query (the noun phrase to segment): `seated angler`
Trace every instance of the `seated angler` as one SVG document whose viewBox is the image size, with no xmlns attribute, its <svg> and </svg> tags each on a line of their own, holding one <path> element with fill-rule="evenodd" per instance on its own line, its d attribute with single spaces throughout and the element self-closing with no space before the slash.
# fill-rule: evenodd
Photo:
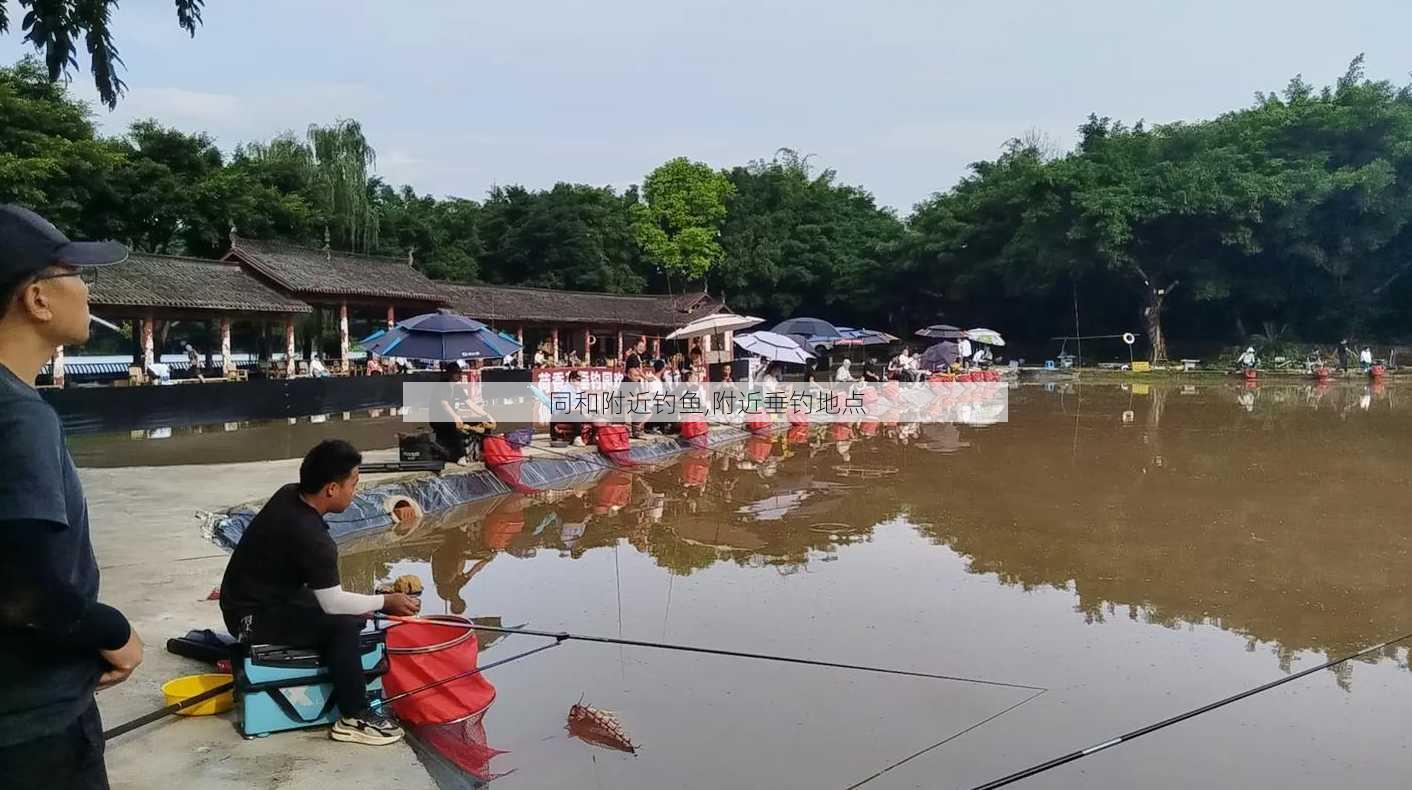
<svg viewBox="0 0 1412 790">
<path fill-rule="evenodd" d="M 369 706 L 359 638 L 367 616 L 379 611 L 406 617 L 418 613 L 421 601 L 405 594 L 363 595 L 341 589 L 337 549 L 323 515 L 342 512 L 352 504 L 359 478 L 360 454 L 349 442 L 328 439 L 310 450 L 301 464 L 299 483 L 285 485 L 272 496 L 245 530 L 229 562 L 221 586 L 221 608 L 228 629 L 246 644 L 274 644 L 319 649 L 329 670 L 340 715 L 329 733 L 334 740 L 373 745 L 391 744 L 402 738 L 402 730 L 379 710 Z"/>
</svg>

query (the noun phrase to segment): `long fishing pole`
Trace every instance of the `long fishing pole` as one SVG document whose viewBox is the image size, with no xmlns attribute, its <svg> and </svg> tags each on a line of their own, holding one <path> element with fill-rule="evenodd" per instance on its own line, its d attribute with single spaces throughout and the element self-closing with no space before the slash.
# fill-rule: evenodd
<svg viewBox="0 0 1412 790">
<path fill-rule="evenodd" d="M 1015 773 L 976 786 L 971 790 L 991 790 L 1011 784 L 1127 742 L 1148 734 L 1320 671 L 1331 668 L 1411 638 L 1412 632 L 1332 661 L 1319 665 L 1242 692 L 1088 747 L 1038 764 Z"/>
<path fill-rule="evenodd" d="M 235 685 L 233 681 L 224 683 L 201 693 L 109 729 L 103 733 L 104 740 L 110 740 L 215 697 L 232 691 Z M 551 648 L 560 644 L 562 640 L 557 641 L 448 677 L 431 682 L 374 703 L 375 707 L 384 706 L 412 695 L 462 679 Z"/>
<path fill-rule="evenodd" d="M 787 656 L 728 650 L 688 645 L 578 634 L 567 632 L 553 632 L 519 628 L 510 628 L 459 622 L 383 615 L 375 615 L 376 618 L 393 622 L 430 624 L 443 626 L 508 634 L 518 634 L 552 638 L 558 641 L 571 640 L 724 656 L 832 668 L 865 671 L 882 674 L 916 677 L 1036 691 L 1046 690 L 1038 686 L 991 680 L 916 671 L 827 661 Z"/>
</svg>

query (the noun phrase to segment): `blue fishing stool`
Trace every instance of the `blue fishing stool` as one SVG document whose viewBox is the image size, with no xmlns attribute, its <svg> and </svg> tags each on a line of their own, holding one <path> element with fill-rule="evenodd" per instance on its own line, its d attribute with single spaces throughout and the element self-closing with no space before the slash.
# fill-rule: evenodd
<svg viewBox="0 0 1412 790">
<path fill-rule="evenodd" d="M 232 666 L 235 684 L 234 692 L 238 728 L 246 738 L 261 737 L 277 732 L 331 725 L 339 716 L 328 671 L 318 650 L 277 645 L 241 645 Z M 370 704 L 382 698 L 382 676 L 387 673 L 389 666 L 383 629 L 361 633 L 362 661 Z"/>
</svg>

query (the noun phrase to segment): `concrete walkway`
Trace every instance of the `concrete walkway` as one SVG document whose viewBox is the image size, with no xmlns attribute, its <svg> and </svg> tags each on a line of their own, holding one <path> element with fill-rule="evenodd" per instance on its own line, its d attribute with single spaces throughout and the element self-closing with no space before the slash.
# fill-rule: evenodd
<svg viewBox="0 0 1412 790">
<path fill-rule="evenodd" d="M 101 600 L 124 611 L 146 643 L 146 659 L 132 679 L 116 688 L 100 692 L 98 698 L 107 728 L 164 706 L 160 685 L 173 677 L 210 671 L 205 665 L 166 653 L 165 641 L 195 628 L 223 628 L 217 602 L 205 600 L 223 573 L 228 555 L 201 538 L 195 511 L 216 509 L 268 496 L 280 485 L 297 479 L 297 460 L 230 465 L 80 470 L 89 503 L 94 544 L 102 574 Z M 218 717 L 172 717 L 109 742 L 107 760 L 113 790 L 179 787 L 198 790 L 253 787 L 313 790 L 325 788 L 431 788 L 435 786 L 409 746 L 367 747 L 332 742 L 323 729 L 291 733 L 246 741 L 234 730 L 231 713 Z M 368 461 L 393 460 L 394 452 L 367 453 Z"/>
</svg>

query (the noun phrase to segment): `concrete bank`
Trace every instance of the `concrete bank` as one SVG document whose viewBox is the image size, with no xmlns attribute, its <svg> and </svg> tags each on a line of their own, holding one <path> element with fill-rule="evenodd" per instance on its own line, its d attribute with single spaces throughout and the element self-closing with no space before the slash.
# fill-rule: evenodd
<svg viewBox="0 0 1412 790">
<path fill-rule="evenodd" d="M 160 684 L 173 677 L 209 671 L 205 665 L 166 653 L 165 640 L 193 628 L 222 627 L 217 602 L 204 600 L 220 580 L 228 555 L 201 538 L 195 510 L 212 510 L 267 496 L 281 484 L 297 479 L 298 459 L 283 461 L 225 465 L 80 470 L 89 502 L 94 544 L 102 574 L 102 600 L 123 610 L 146 642 L 146 660 L 131 680 L 98 696 L 106 727 L 123 722 L 163 706 Z M 172 717 L 109 742 L 107 760 L 113 790 L 183 787 L 198 790 L 259 787 L 313 790 L 354 787 L 430 789 L 436 787 L 408 745 L 374 748 L 332 742 L 321 729 L 246 741 L 234 730 L 230 713 L 219 717 Z M 393 459 L 394 452 L 367 453 L 368 461 Z"/>
</svg>

